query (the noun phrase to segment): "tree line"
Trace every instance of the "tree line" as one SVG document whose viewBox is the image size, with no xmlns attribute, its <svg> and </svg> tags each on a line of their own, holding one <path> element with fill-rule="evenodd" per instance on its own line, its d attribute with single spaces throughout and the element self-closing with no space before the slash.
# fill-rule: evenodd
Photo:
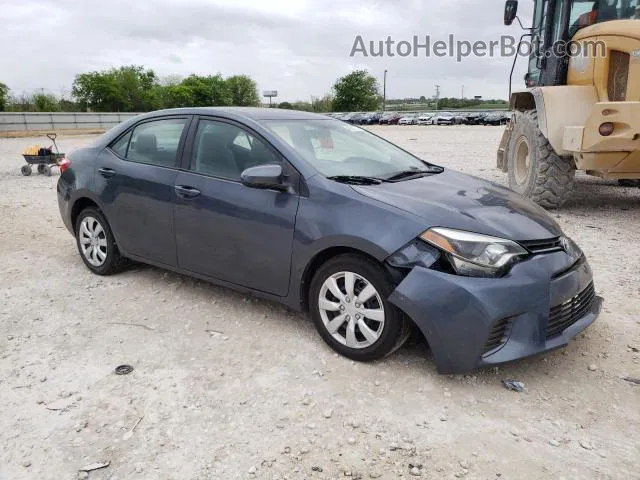
<svg viewBox="0 0 640 480">
<path fill-rule="evenodd" d="M 0 82 L 0 111 L 77 112 L 143 112 L 167 108 L 211 106 L 260 106 L 261 101 L 256 82 L 248 75 L 235 75 L 224 78 L 221 74 L 203 76 L 193 74 L 186 77 L 174 76 L 159 78 L 154 71 L 141 66 L 131 65 L 107 70 L 76 74 L 71 90 L 72 99 L 64 98 L 42 92 L 37 94 L 14 96 L 6 85 Z M 312 97 L 310 101 L 281 102 L 272 106 L 314 112 L 374 111 L 382 109 L 383 101 L 377 79 L 365 70 L 357 70 L 337 79 L 329 93 L 319 98 Z M 439 108 L 462 108 L 483 104 L 481 100 L 444 99 L 439 99 Z M 387 100 L 389 106 L 411 103 L 425 103 L 426 97 L 422 96 L 418 99 Z"/>
<path fill-rule="evenodd" d="M 100 112 L 143 112 L 166 108 L 210 106 L 260 106 L 260 98 L 255 80 L 246 75 L 236 75 L 225 78 L 221 74 L 202 76 L 193 74 L 183 78 L 176 76 L 159 79 L 155 72 L 140 66 L 124 66 L 103 71 L 77 74 L 72 85 L 72 100 L 45 93 L 30 95 L 12 96 L 6 86 L 0 82 L 0 111 L 41 111 L 54 112 L 58 111 L 81 112 L 87 111 Z"/>
</svg>

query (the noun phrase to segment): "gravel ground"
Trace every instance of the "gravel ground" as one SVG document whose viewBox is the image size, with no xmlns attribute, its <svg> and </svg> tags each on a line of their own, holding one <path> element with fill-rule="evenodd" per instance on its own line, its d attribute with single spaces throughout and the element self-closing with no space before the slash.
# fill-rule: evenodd
<svg viewBox="0 0 640 480">
<path fill-rule="evenodd" d="M 325 478 L 614 479 L 640 479 L 640 388 L 622 377 L 640 377 L 640 189 L 620 188 L 613 182 L 580 176 L 575 195 L 565 209 L 553 213 L 568 234 L 584 248 L 594 270 L 597 292 L 606 299 L 600 320 L 564 350 L 466 376 L 438 376 L 425 346 L 416 342 L 377 364 L 358 364 L 334 354 L 321 340 L 306 316 L 190 278 L 139 265 L 119 275 L 101 279 L 83 266 L 72 238 L 61 224 L 55 196 L 56 176 L 20 176 L 21 150 L 43 139 L 0 139 L 0 407 L 0 479 L 142 479 Z M 504 184 L 506 176 L 495 169 L 495 153 L 502 129 L 489 127 L 381 127 L 374 130 L 430 161 Z M 94 136 L 60 137 L 60 147 L 68 152 L 92 141 Z M 501 384 L 502 379 L 516 379 L 525 383 L 525 393 L 508 392 Z M 114 366 L 127 363 L 136 368 L 129 376 L 114 375 Z M 85 475 L 82 468 L 100 460 L 111 464 Z"/>
</svg>

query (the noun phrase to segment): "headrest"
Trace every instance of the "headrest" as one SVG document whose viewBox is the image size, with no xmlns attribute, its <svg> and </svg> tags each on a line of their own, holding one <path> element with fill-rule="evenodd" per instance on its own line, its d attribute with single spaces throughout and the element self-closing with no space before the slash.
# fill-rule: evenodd
<svg viewBox="0 0 640 480">
<path fill-rule="evenodd" d="M 139 135 L 136 142 L 136 151 L 141 154 L 145 154 L 154 153 L 157 151 L 157 139 L 155 135 L 150 133 L 145 133 Z"/>
</svg>

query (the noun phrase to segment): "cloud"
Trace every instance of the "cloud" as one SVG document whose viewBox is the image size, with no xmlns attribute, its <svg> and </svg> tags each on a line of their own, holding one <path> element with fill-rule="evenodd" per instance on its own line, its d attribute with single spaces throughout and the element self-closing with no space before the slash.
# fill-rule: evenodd
<svg viewBox="0 0 640 480">
<path fill-rule="evenodd" d="M 434 84 L 440 84 L 443 96 L 459 96 L 463 84 L 468 94 L 507 98 L 507 82 L 512 58 L 469 58 L 460 63 L 451 58 L 349 57 L 355 38 L 359 35 L 368 41 L 384 40 L 389 36 L 398 41 L 430 35 L 433 40 L 446 39 L 452 33 L 457 39 L 471 41 L 497 39 L 504 34 L 519 35 L 517 28 L 502 26 L 503 2 L 479 2 L 472 0 L 429 2 L 406 0 L 395 2 L 368 0 L 272 0 L 265 2 L 250 0 L 150 0 L 101 2 L 84 0 L 23 0 L 0 8 L 0 57 L 2 61 L 0 80 L 16 91 L 44 88 L 58 94 L 63 86 L 69 89 L 76 73 L 129 64 L 141 64 L 156 71 L 159 76 L 195 73 L 249 74 L 257 80 L 261 89 L 278 89 L 281 100 L 305 99 L 327 93 L 337 78 L 355 68 L 366 68 L 382 80 L 383 70 L 388 69 L 387 95 L 394 98 L 434 94 Z M 521 87 L 527 59 L 520 59 L 515 84 Z"/>
</svg>

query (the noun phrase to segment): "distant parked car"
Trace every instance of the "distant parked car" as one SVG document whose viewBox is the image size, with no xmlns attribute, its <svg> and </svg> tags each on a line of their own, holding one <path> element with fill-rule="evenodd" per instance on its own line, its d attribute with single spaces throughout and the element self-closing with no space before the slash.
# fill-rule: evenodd
<svg viewBox="0 0 640 480">
<path fill-rule="evenodd" d="M 413 115 L 408 115 L 410 116 L 405 116 L 400 118 L 398 122 L 399 125 L 412 125 L 417 124 L 417 117 Z"/>
<path fill-rule="evenodd" d="M 388 125 L 397 124 L 401 117 L 399 114 L 395 113 L 387 113 L 382 116 L 379 121 L 380 126 L 381 125 Z"/>
<path fill-rule="evenodd" d="M 373 113 L 361 122 L 361 124 L 368 125 L 375 125 L 379 124 L 379 120 L 384 115 L 381 113 Z"/>
<path fill-rule="evenodd" d="M 467 124 L 470 125 L 482 125 L 483 123 L 484 118 L 487 114 L 483 112 L 476 112 L 469 114 L 467 118 Z"/>
<path fill-rule="evenodd" d="M 348 124 L 349 123 L 357 125 L 361 124 L 361 123 L 365 117 L 366 118 L 369 114 L 364 112 L 361 112 L 357 113 L 348 120 Z"/>
<path fill-rule="evenodd" d="M 457 125 L 466 125 L 467 123 L 467 118 L 466 114 L 456 114 L 454 117 L 455 121 L 453 122 Z"/>
<path fill-rule="evenodd" d="M 427 125 L 431 124 L 431 119 L 432 121 L 433 115 L 431 114 L 423 114 L 417 117 L 417 124 L 420 125 Z"/>
<path fill-rule="evenodd" d="M 434 124 L 437 125 L 451 125 L 455 124 L 455 117 L 452 113 L 448 112 L 442 112 L 437 115 L 434 120 Z"/>
<path fill-rule="evenodd" d="M 484 125 L 496 126 L 501 125 L 506 125 L 508 117 L 504 112 L 493 112 L 484 117 L 483 122 Z"/>
<path fill-rule="evenodd" d="M 352 117 L 358 113 L 359 112 L 351 112 L 347 113 L 344 113 L 339 119 L 345 122 L 349 122 Z"/>
</svg>

